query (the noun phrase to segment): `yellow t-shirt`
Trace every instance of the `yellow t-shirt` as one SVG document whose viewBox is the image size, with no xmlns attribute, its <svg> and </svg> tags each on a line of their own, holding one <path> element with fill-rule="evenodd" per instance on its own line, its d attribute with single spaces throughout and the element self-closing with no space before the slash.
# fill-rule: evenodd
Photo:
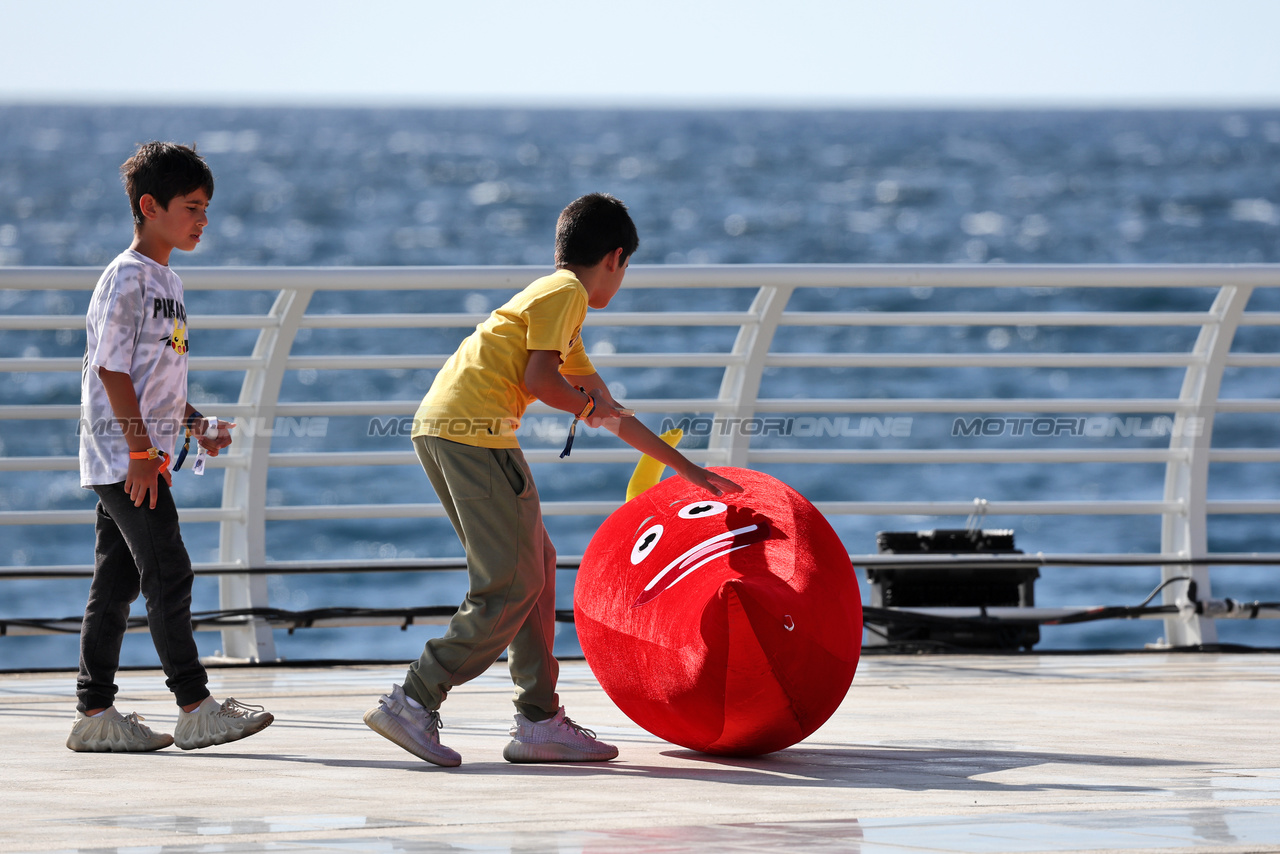
<svg viewBox="0 0 1280 854">
<path fill-rule="evenodd" d="M 577 377 L 596 373 L 580 339 L 588 304 L 588 293 L 573 273 L 560 269 L 553 274 L 537 280 L 495 311 L 468 336 L 440 370 L 415 415 L 412 436 L 432 435 L 469 445 L 492 448 L 519 448 L 516 432 L 525 409 L 535 399 L 523 382 L 531 350 L 555 350 L 561 354 L 561 374 Z"/>
</svg>

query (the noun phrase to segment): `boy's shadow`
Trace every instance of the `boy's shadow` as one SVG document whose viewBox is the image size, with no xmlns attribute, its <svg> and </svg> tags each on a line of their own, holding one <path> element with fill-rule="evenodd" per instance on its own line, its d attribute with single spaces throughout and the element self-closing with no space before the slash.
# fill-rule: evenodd
<svg viewBox="0 0 1280 854">
<path fill-rule="evenodd" d="M 356 759 L 278 754 L 216 754 L 220 758 L 275 762 L 296 762 L 342 768 L 419 771 L 491 777 L 540 776 L 564 778 L 636 777 L 651 780 L 681 780 L 739 786 L 799 786 L 889 789 L 908 791 L 943 790 L 985 792 L 1078 791 L 1132 793 L 1157 791 L 1160 785 L 1142 786 L 1043 782 L 1024 784 L 1003 783 L 979 778 L 996 773 L 1047 764 L 1072 765 L 1085 769 L 1098 766 L 1141 768 L 1185 766 L 1195 762 L 1126 756 L 1000 750 L 988 748 L 927 748 L 860 746 L 791 748 L 761 757 L 724 757 L 677 748 L 660 753 L 683 764 L 672 766 L 646 765 L 626 762 L 519 764 L 497 761 L 466 762 L 457 768 L 441 768 L 422 761 Z"/>
</svg>

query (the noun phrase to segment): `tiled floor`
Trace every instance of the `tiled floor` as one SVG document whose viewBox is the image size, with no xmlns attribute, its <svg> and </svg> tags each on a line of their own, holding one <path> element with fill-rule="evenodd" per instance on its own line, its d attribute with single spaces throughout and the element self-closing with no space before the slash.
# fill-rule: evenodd
<svg viewBox="0 0 1280 854">
<path fill-rule="evenodd" d="M 947 816 L 682 826 L 649 829 L 540 831 L 528 833 L 468 833 L 423 840 L 397 834 L 397 829 L 412 827 L 413 823 L 348 816 L 322 815 L 219 821 L 150 816 L 130 816 L 87 822 L 144 831 L 190 834 L 208 842 L 145 849 L 164 852 L 302 850 L 362 852 L 492 852 L 496 854 L 551 852 L 628 852 L 632 854 L 663 854 L 674 851 L 791 852 L 859 852 L 863 854 L 902 854 L 930 852 L 974 852 L 978 854 L 1017 854 L 1021 852 L 1192 850 L 1275 850 L 1280 844 L 1280 805 L 1239 809 L 1118 811 L 1102 814 L 1069 812 L 971 816 Z M 264 840 L 225 846 L 217 842 L 217 837 L 374 829 L 383 831 L 374 839 L 315 838 L 302 842 Z M 82 853 L 121 849 L 80 848 Z"/>
<path fill-rule="evenodd" d="M 72 713 L 73 673 L 0 676 L 0 851 L 200 852 L 325 851 L 356 852 L 630 852 L 1000 852 L 1280 852 L 1280 656 L 867 657 L 841 710 L 811 738 L 783 752 L 747 760 L 704 756 L 661 741 L 634 727 L 601 693 L 585 664 L 565 663 L 561 698 L 572 714 L 623 750 L 614 763 L 516 767 L 500 760 L 510 716 L 510 685 L 502 666 L 454 692 L 445 708 L 444 741 L 464 753 L 458 769 L 430 767 L 367 731 L 359 717 L 403 672 L 388 667 L 214 669 L 214 694 L 267 705 L 277 716 L 276 724 L 248 741 L 189 753 L 171 749 L 147 755 L 74 754 L 63 746 Z M 122 675 L 119 705 L 169 732 L 175 715 L 159 673 L 133 672 Z"/>
</svg>

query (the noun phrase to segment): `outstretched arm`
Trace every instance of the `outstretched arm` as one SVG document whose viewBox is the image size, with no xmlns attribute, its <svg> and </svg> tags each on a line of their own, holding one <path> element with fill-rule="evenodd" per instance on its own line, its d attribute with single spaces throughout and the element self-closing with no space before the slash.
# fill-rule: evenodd
<svg viewBox="0 0 1280 854">
<path fill-rule="evenodd" d="M 685 480 L 716 495 L 741 492 L 743 488 L 725 477 L 705 470 L 665 443 L 642 422 L 631 415 L 623 415 L 624 410 L 609 392 L 601 377 L 597 374 L 573 377 L 573 381 L 594 395 L 598 407 L 586 420 L 591 427 L 603 426 L 635 449 L 669 467 Z"/>
<path fill-rule="evenodd" d="M 698 466 L 674 448 L 669 446 L 638 419 L 632 416 L 602 422 L 604 427 L 634 448 L 669 467 L 685 480 L 717 496 L 744 491 L 741 486 L 727 478 Z"/>
</svg>

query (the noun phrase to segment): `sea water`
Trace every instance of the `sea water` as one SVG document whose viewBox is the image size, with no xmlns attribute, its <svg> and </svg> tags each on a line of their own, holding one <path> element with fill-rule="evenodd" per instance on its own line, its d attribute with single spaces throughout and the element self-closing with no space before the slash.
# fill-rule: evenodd
<svg viewBox="0 0 1280 854">
<path fill-rule="evenodd" d="M 117 169 L 139 141 L 162 139 L 196 143 L 218 179 L 205 238 L 194 254 L 174 256 L 174 265 L 550 265 L 556 214 L 567 201 L 589 191 L 609 191 L 628 202 L 642 238 L 635 264 L 862 263 L 1227 263 L 1280 261 L 1280 111 L 970 112 L 904 111 L 588 111 L 0 106 L 0 265 L 103 266 L 130 242 L 131 224 Z M 767 466 L 813 500 L 923 500 L 1016 499 L 1159 498 L 1164 467 L 1119 481 L 1106 466 L 1006 466 L 994 482 L 970 465 L 852 468 L 839 478 Z M 1133 373 L 1123 389 L 1096 371 L 814 371 L 799 389 L 794 374 L 766 374 L 764 396 L 985 397 L 1043 388 L 1042 396 L 1176 397 L 1181 370 Z M 1057 329 L 780 329 L 776 350 L 1050 352 L 1061 349 L 1186 351 L 1196 331 Z M 1212 289 L 1135 293 L 915 289 L 910 291 L 800 292 L 791 309 L 1206 310 Z M 267 534 L 270 559 L 432 557 L 461 553 L 452 531 L 439 520 L 272 523 Z M 460 575 L 381 573 L 367 576 L 272 576 L 271 604 L 284 608 L 455 604 L 465 587 Z M 410 466 L 373 469 L 291 469 L 272 474 L 270 504 L 432 500 L 425 478 Z M 1018 517 L 985 520 L 988 527 L 1014 528 L 1018 547 L 1031 552 L 1158 551 L 1159 520 Z M 760 437 L 781 447 L 961 447 L 952 416 L 913 416 L 905 437 L 888 407 L 884 415 L 815 421 L 810 436 Z M 278 631 L 280 652 L 290 658 L 400 659 L 412 657 L 435 628 Z M 1137 605 L 1160 579 L 1158 569 L 1044 569 L 1035 594 L 1042 605 Z M 285 400 L 417 399 L 430 383 L 431 371 L 298 372 L 286 377 Z M 87 564 L 93 551 L 89 526 L 0 528 L 0 564 Z M 310 311 L 483 311 L 494 306 L 494 293 L 394 294 L 367 292 L 317 295 Z M 7 474 L 0 486 L 0 507 L 12 510 L 89 508 L 95 498 L 70 473 Z M 88 581 L 3 582 L 0 617 L 66 617 L 81 612 Z M 407 439 L 372 432 L 366 419 L 331 419 L 322 434 L 283 424 L 274 450 L 405 450 Z M 544 499 L 621 497 L 629 467 L 557 465 L 534 470 Z M 1160 622 L 1111 621 L 1043 631 L 1042 649 L 1137 648 L 1161 635 Z M 606 377 L 634 398 L 714 394 L 719 374 L 630 368 Z M 0 425 L 0 454 L 75 454 L 73 426 L 13 420 Z M 463 331 L 333 332 L 359 352 L 449 352 Z M 79 377 L 56 374 L 0 374 L 0 398 L 7 404 L 77 403 Z M 727 291 L 642 293 L 623 290 L 613 309 L 741 309 L 749 295 Z M 0 638 L 3 667 L 73 666 L 75 637 Z M 1277 550 L 1268 516 L 1211 519 L 1211 551 Z M 82 332 L 9 331 L 0 336 L 0 356 L 80 356 Z M 960 526 L 962 519 L 833 519 L 850 552 L 874 553 L 876 530 Z M 1224 496 L 1275 498 L 1275 466 L 1230 466 L 1214 472 L 1213 490 Z M 1272 567 L 1215 571 L 1214 595 L 1275 601 L 1279 587 Z M 88 294 L 3 292 L 6 314 L 83 312 Z M 1220 419 L 1215 446 L 1274 447 L 1277 433 L 1267 418 Z M 263 311 L 271 295 L 190 292 L 189 314 Z M 1107 448 L 1168 447 L 1152 418 L 1111 430 Z M 217 505 L 220 474 L 174 479 L 180 506 Z M 238 395 L 238 378 L 195 375 L 191 398 L 211 408 Z M 1274 371 L 1226 376 L 1224 396 L 1280 395 Z M 1278 623 L 1219 623 L 1223 641 L 1276 646 Z M 548 524 L 562 554 L 581 554 L 594 522 L 552 518 Z M 249 333 L 206 332 L 192 343 L 204 355 L 243 354 L 253 345 Z M 584 338 L 592 353 L 646 349 L 619 329 L 591 328 Z M 215 526 L 187 525 L 183 531 L 195 560 L 216 560 Z M 564 437 L 557 422 L 532 418 L 525 445 L 550 448 Z M 733 332 L 710 329 L 678 350 L 726 350 Z M 154 663 L 147 636 L 128 637 L 125 663 Z M 197 580 L 195 610 L 217 608 L 216 581 Z M 1275 351 L 1264 330 L 1242 332 L 1236 349 Z M 323 353 L 337 338 L 301 335 L 295 352 Z M 561 606 L 568 607 L 572 573 L 561 573 Z M 213 652 L 218 635 L 200 634 L 201 651 Z M 1250 308 L 1279 310 L 1260 292 Z"/>
</svg>

